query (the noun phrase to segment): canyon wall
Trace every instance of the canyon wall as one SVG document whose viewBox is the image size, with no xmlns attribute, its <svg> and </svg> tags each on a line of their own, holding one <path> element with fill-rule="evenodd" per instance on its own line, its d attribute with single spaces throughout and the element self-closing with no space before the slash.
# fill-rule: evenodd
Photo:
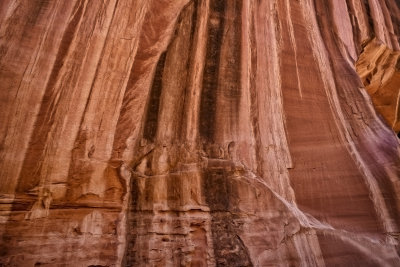
<svg viewBox="0 0 400 267">
<path fill-rule="evenodd" d="M 0 266 L 400 266 L 400 146 L 394 130 L 399 131 L 400 75 L 400 4 L 397 0 L 52 0 L 1 0 L 0 8 Z"/>
</svg>

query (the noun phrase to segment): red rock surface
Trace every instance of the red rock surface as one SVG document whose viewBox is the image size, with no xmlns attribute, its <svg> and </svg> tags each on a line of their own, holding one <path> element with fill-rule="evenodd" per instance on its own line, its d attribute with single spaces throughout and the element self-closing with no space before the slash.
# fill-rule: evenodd
<svg viewBox="0 0 400 267">
<path fill-rule="evenodd" d="M 391 127 L 399 132 L 399 66 L 400 5 L 398 0 L 107 0 L 101 1 L 77 0 L 1 0 L 0 8 L 0 266 L 364 266 L 400 266 L 399 234 L 400 230 L 400 158 L 399 142 Z M 373 107 L 372 101 L 383 114 L 387 124 Z"/>
</svg>

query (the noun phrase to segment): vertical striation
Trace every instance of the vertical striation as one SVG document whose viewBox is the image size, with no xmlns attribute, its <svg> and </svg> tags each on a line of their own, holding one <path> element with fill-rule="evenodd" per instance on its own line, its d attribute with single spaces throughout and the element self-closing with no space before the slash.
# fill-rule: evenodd
<svg viewBox="0 0 400 267">
<path fill-rule="evenodd" d="M 89 1 L 2 0 L 0 7 L 0 266 L 7 266 L 319 266 L 398 266 L 400 262 L 400 144 L 395 133 L 400 131 L 400 7 L 398 0 L 117 0 Z"/>
</svg>

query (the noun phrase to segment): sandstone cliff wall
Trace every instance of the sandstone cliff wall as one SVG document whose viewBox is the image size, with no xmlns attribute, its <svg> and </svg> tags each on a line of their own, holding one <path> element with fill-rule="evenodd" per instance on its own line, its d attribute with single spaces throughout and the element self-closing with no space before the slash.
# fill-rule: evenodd
<svg viewBox="0 0 400 267">
<path fill-rule="evenodd" d="M 300 266 L 400 266 L 400 157 L 399 142 L 391 128 L 399 132 L 399 72 L 400 2 L 395 0 L 76 0 L 1 0 L 0 6 L 0 265 L 11 266 Z M 373 101 L 387 122 L 374 110 Z"/>
</svg>

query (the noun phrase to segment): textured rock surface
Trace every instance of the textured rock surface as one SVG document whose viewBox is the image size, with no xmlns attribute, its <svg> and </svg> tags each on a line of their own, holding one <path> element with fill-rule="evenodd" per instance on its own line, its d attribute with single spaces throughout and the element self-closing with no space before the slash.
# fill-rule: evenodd
<svg viewBox="0 0 400 267">
<path fill-rule="evenodd" d="M 1 0 L 0 5 L 0 235 L 0 266 L 74 266 L 325 266 L 400 266 L 400 167 L 399 142 L 390 126 L 399 132 L 399 63 L 400 3 L 396 0 L 107 0 L 100 1 L 69 0 Z M 386 125 L 373 108 L 372 100 L 390 125 Z"/>
<path fill-rule="evenodd" d="M 398 50 L 394 50 L 378 39 L 374 38 L 374 39 L 365 44 L 362 52 L 356 65 L 357 70 L 368 92 L 371 96 L 377 111 L 382 115 L 385 120 L 396 132 L 400 132 L 400 53 Z"/>
</svg>

